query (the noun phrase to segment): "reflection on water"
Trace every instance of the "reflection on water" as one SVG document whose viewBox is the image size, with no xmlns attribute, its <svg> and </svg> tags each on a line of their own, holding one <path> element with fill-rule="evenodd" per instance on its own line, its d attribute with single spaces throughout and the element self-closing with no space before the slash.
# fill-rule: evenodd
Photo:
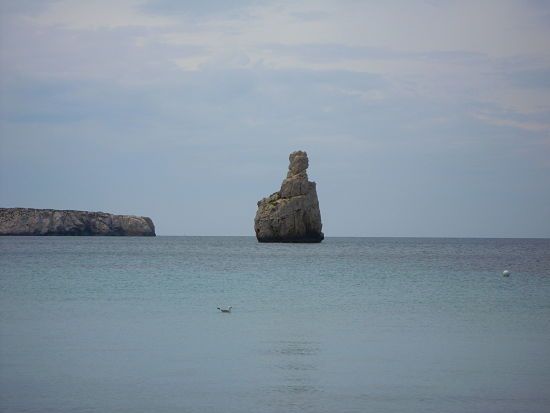
<svg viewBox="0 0 550 413">
<path fill-rule="evenodd" d="M 289 393 L 298 395 L 304 393 L 310 393 L 319 392 L 319 390 L 316 386 L 306 385 L 289 384 L 289 385 L 274 386 L 273 390 L 280 393 Z"/>
<path fill-rule="evenodd" d="M 319 348 L 318 344 L 310 341 L 279 341 L 274 343 L 274 349 L 270 352 L 273 354 L 278 354 L 284 356 L 308 356 L 317 354 L 319 352 Z"/>
<path fill-rule="evenodd" d="M 307 371 L 316 370 L 316 368 L 315 364 L 311 363 L 307 363 L 295 362 L 294 361 L 291 363 L 287 363 L 275 366 L 278 368 L 282 370 L 286 370 Z"/>
<path fill-rule="evenodd" d="M 320 346 L 318 342 L 303 340 L 272 341 L 268 353 L 270 362 L 274 368 L 275 374 L 275 383 L 271 386 L 269 394 L 271 399 L 268 403 L 272 407 L 290 411 L 294 409 L 302 411 L 308 410 L 314 407 L 316 398 L 322 391 L 317 381 L 318 369 L 318 358 L 320 351 Z"/>
</svg>

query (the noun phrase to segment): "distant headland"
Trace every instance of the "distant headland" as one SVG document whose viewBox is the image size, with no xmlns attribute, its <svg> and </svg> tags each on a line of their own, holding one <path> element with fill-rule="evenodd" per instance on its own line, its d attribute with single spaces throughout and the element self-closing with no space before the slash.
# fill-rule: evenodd
<svg viewBox="0 0 550 413">
<path fill-rule="evenodd" d="M 280 190 L 257 202 L 258 208 L 255 218 L 254 227 L 258 242 L 284 242 L 317 243 L 324 239 L 319 204 L 316 189 L 316 183 L 308 180 L 307 170 L 309 163 L 307 153 L 303 151 L 295 151 L 289 155 L 289 166 L 286 179 L 282 182 Z"/>
<path fill-rule="evenodd" d="M 31 236 L 156 236 L 154 222 L 148 217 L 125 215 L 115 215 L 102 212 L 44 209 L 20 208 L 0 208 L 0 236 L 12 235 Z"/>
</svg>

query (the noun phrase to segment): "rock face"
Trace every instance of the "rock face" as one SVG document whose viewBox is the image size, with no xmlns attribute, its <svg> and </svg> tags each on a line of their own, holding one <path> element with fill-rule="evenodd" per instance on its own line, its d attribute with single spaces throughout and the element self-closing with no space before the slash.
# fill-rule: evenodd
<svg viewBox="0 0 550 413">
<path fill-rule="evenodd" d="M 280 190 L 258 202 L 258 208 L 255 218 L 255 233 L 259 242 L 321 242 L 324 238 L 322 231 L 321 217 L 316 189 L 316 183 L 308 181 L 307 170 L 309 165 L 307 153 L 303 151 L 297 151 L 290 154 L 289 158 L 290 162 L 287 177 L 283 180 Z"/>
<path fill-rule="evenodd" d="M 70 210 L 34 209 L 28 208 L 0 208 L 0 235 L 63 235 L 86 236 L 155 236 L 155 228 L 151 218 L 125 215 L 116 215 L 100 212 L 76 211 Z"/>
</svg>

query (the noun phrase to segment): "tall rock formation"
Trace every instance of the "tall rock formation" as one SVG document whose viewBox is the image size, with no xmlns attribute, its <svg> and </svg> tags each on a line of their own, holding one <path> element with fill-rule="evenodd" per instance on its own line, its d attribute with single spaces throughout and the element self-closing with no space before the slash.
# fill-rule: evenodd
<svg viewBox="0 0 550 413">
<path fill-rule="evenodd" d="M 21 208 L 0 208 L 0 235 L 65 235 L 88 236 L 96 235 L 101 236 L 155 236 L 155 228 L 151 218 L 126 215 L 114 215 L 102 212 Z"/>
<path fill-rule="evenodd" d="M 307 153 L 303 151 L 297 151 L 290 154 L 289 158 L 290 162 L 287 177 L 283 180 L 280 190 L 258 202 L 258 208 L 255 218 L 254 226 L 256 236 L 259 242 L 321 242 L 324 238 L 322 231 L 321 217 L 316 189 L 316 183 L 308 181 L 307 170 L 309 165 Z"/>
</svg>

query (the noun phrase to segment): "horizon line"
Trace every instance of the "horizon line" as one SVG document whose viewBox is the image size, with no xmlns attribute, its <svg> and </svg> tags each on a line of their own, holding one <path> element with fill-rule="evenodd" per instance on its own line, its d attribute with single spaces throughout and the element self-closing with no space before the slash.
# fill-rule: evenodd
<svg viewBox="0 0 550 413">
<path fill-rule="evenodd" d="M 396 238 L 401 239 L 405 238 L 416 239 L 420 238 L 429 239 L 550 239 L 550 236 L 344 236 L 338 235 L 340 236 L 325 236 L 325 239 L 330 238 Z M 156 237 L 228 237 L 242 238 L 243 237 L 256 238 L 255 235 L 196 235 L 188 234 L 184 235 L 166 234 L 157 234 Z"/>
</svg>

